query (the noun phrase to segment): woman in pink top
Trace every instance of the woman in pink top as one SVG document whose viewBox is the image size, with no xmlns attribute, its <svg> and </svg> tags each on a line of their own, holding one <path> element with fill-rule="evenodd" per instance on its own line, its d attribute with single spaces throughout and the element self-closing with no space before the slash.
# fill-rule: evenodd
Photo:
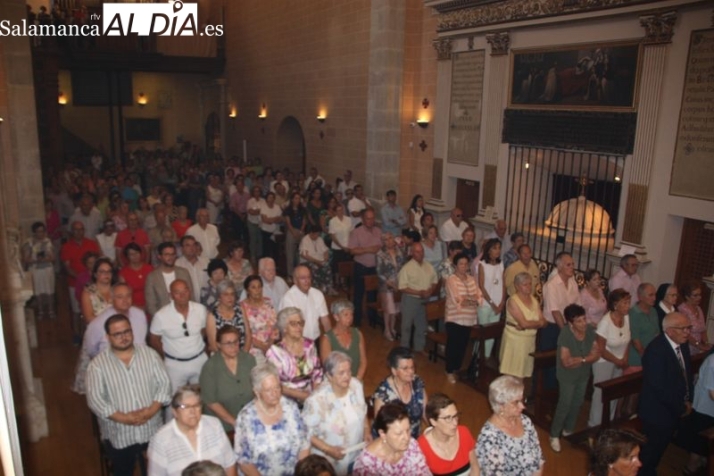
<svg viewBox="0 0 714 476">
<path fill-rule="evenodd" d="M 689 338 L 689 343 L 697 349 L 701 351 L 707 350 L 711 347 L 708 342 L 706 328 L 706 320 L 702 309 L 700 305 L 702 297 L 702 287 L 700 282 L 696 281 L 691 281 L 682 286 L 680 290 L 684 300 L 678 307 L 678 311 L 687 316 L 692 327 Z"/>
<path fill-rule="evenodd" d="M 604 295 L 601 284 L 601 275 L 597 270 L 589 269 L 584 274 L 585 284 L 580 292 L 580 297 L 582 305 L 586 311 L 586 320 L 591 326 L 596 327 L 601 319 L 607 311 L 607 301 Z"/>
</svg>

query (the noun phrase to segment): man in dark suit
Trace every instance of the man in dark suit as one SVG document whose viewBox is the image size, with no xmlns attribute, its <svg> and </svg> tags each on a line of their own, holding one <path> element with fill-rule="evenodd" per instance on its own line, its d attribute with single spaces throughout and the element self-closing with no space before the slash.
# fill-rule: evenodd
<svg viewBox="0 0 714 476">
<path fill-rule="evenodd" d="M 641 420 L 643 431 L 647 439 L 640 456 L 643 465 L 638 474 L 642 476 L 656 476 L 656 469 L 663 454 L 680 424 L 681 417 L 690 412 L 693 392 L 690 352 L 687 342 L 692 328 L 688 318 L 680 313 L 674 312 L 665 316 L 663 323 L 663 334 L 658 335 L 647 347 L 642 359 L 643 369 L 643 384 L 640 396 L 638 413 Z"/>
<path fill-rule="evenodd" d="M 157 249 L 159 264 L 147 277 L 145 285 L 146 312 L 152 316 L 171 301 L 169 287 L 174 280 L 181 279 L 187 283 L 192 297 L 193 293 L 191 282 L 191 277 L 189 271 L 179 266 L 174 266 L 177 258 L 176 248 L 174 244 L 170 242 L 164 242 L 159 245 Z"/>
</svg>

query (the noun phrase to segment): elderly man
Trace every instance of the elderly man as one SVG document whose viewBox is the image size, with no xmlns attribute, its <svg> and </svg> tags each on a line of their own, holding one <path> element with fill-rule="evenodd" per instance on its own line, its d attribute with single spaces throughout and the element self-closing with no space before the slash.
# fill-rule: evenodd
<svg viewBox="0 0 714 476">
<path fill-rule="evenodd" d="M 86 253 L 90 252 L 101 253 L 98 244 L 93 240 L 85 238 L 85 225 L 80 221 L 75 221 L 71 223 L 71 235 L 67 242 L 63 244 L 60 253 L 60 257 L 67 275 L 67 280 L 69 291 L 71 308 L 73 316 L 72 322 L 76 337 L 82 338 L 79 332 L 79 324 L 80 306 L 76 296 L 75 285 L 77 276 L 86 271 L 83 258 Z"/>
<path fill-rule="evenodd" d="M 410 348 L 410 340 L 413 324 L 414 328 L 414 350 L 420 352 L 424 351 L 427 326 L 424 304 L 432 294 L 438 282 L 438 278 L 433 266 L 424 260 L 424 251 L 422 243 L 413 243 L 412 248 L 412 259 L 403 266 L 398 275 L 398 287 L 401 293 L 401 309 L 402 313 L 401 334 L 401 346 Z"/>
<path fill-rule="evenodd" d="M 81 222 L 84 225 L 87 235 L 93 237 L 99 233 L 103 224 L 103 219 L 101 213 L 98 208 L 95 207 L 93 198 L 89 195 L 83 195 L 79 203 L 79 207 L 77 208 L 69 219 L 70 223 L 77 221 Z"/>
<path fill-rule="evenodd" d="M 170 224 L 167 218 L 167 211 L 165 205 L 158 203 L 154 207 L 154 211 L 153 215 L 156 225 L 148 229 L 148 234 L 151 245 L 154 250 L 160 243 L 168 241 L 176 242 L 178 238 L 176 232 Z"/>
<path fill-rule="evenodd" d="M 504 220 L 500 219 L 495 222 L 492 231 L 485 235 L 484 239 L 486 240 L 496 238 L 500 240 L 502 244 L 502 248 L 510 248 L 510 245 L 508 241 L 507 230 L 507 224 Z"/>
<path fill-rule="evenodd" d="M 510 235 L 510 240 L 511 246 L 506 253 L 502 253 L 502 260 L 504 265 L 504 269 L 507 269 L 508 267 L 519 259 L 518 250 L 521 245 L 525 243 L 525 238 L 522 232 L 516 232 Z"/>
<path fill-rule="evenodd" d="M 344 174 L 344 179 L 339 185 L 337 191 L 341 193 L 344 196 L 346 196 L 346 192 L 349 188 L 353 190 L 357 184 L 352 179 L 353 175 L 351 170 L 347 170 Z"/>
<path fill-rule="evenodd" d="M 304 189 L 307 190 L 313 182 L 321 182 L 322 185 L 325 185 L 325 181 L 323 177 L 319 175 L 316 167 L 310 167 L 309 174 L 306 178 L 304 182 Z"/>
<path fill-rule="evenodd" d="M 192 301 L 200 302 L 200 292 L 202 288 L 208 284 L 208 275 L 207 270 L 209 261 L 206 257 L 198 255 L 197 243 L 194 237 L 190 235 L 185 235 L 181 240 L 182 256 L 175 261 L 176 266 L 186 269 L 189 273 L 191 279 L 192 297 Z"/>
<path fill-rule="evenodd" d="M 610 290 L 621 288 L 629 292 L 634 301 L 634 296 L 637 296 L 638 288 L 641 283 L 641 280 L 637 273 L 639 266 L 639 262 L 636 256 L 632 254 L 628 254 L 621 257 L 620 262 L 620 267 L 610 279 L 608 285 Z"/>
<path fill-rule="evenodd" d="M 132 212 L 127 215 L 127 227 L 118 233 L 115 242 L 116 255 L 124 265 L 128 264 L 123 254 L 124 247 L 130 243 L 135 243 L 141 247 L 144 260 L 148 263 L 150 262 L 151 243 L 147 233 L 140 226 L 138 215 Z"/>
<path fill-rule="evenodd" d="M 193 236 L 197 242 L 201 245 L 202 251 L 201 255 L 210 260 L 218 256 L 218 246 L 220 243 L 220 238 L 217 227 L 209 222 L 209 213 L 207 208 L 200 208 L 196 214 L 196 219 L 197 223 L 193 225 L 187 230 L 186 234 Z"/>
<path fill-rule="evenodd" d="M 643 381 L 639 402 L 638 415 L 642 423 L 643 432 L 647 439 L 640 454 L 642 465 L 638 474 L 646 476 L 655 476 L 657 467 L 662 456 L 679 426 L 682 416 L 691 412 L 693 389 L 692 369 L 688 339 L 692 327 L 686 315 L 676 312 L 666 315 L 663 321 L 663 333 L 654 338 L 647 347 L 642 359 L 643 371 Z"/>
<path fill-rule="evenodd" d="M 171 381 L 171 391 L 176 391 L 180 386 L 198 383 L 201 369 L 207 358 L 205 350 L 204 337 L 208 310 L 201 304 L 190 301 L 191 292 L 188 282 L 178 278 L 170 285 L 171 302 L 159 310 L 152 318 L 149 337 L 150 345 L 163 356 L 167 372 Z"/>
<path fill-rule="evenodd" d="M 354 258 L 354 299 L 353 303 L 355 308 L 354 317 L 354 325 L 359 329 L 363 315 L 362 303 L 365 293 L 365 287 L 364 280 L 365 276 L 376 275 L 376 253 L 382 248 L 382 231 L 376 226 L 375 211 L 371 208 L 366 208 L 362 214 L 363 226 L 356 228 L 350 232 L 348 247 Z M 376 310 L 369 308 L 369 320 L 371 324 L 376 323 L 377 317 Z M 376 290 L 367 293 L 367 302 L 376 302 Z"/>
<path fill-rule="evenodd" d="M 96 240 L 100 247 L 102 255 L 110 259 L 116 265 L 116 252 L 115 243 L 117 235 L 115 223 L 112 219 L 105 220 L 102 232 L 96 235 Z"/>
<path fill-rule="evenodd" d="M 260 259 L 258 263 L 258 272 L 261 278 L 263 285 L 263 296 L 269 298 L 273 307 L 277 310 L 283 297 L 288 291 L 288 285 L 282 277 L 276 275 L 276 266 L 273 258 L 266 257 Z M 247 296 L 247 292 L 243 289 L 240 296 L 240 301 L 244 300 Z"/>
<path fill-rule="evenodd" d="M 463 213 L 461 209 L 456 206 L 451 212 L 450 217 L 441 225 L 440 232 L 440 239 L 447 243 L 451 241 L 462 241 L 463 232 L 468 228 L 468 223 L 463 220 Z"/>
<path fill-rule="evenodd" d="M 369 207 L 371 207 L 371 203 L 365 196 L 362 185 L 355 185 L 354 190 L 354 196 L 348 201 L 347 208 L 349 213 L 352 218 L 352 223 L 353 227 L 359 227 L 362 223 L 362 212 Z"/>
<path fill-rule="evenodd" d="M 170 286 L 175 280 L 179 279 L 187 282 L 191 290 L 190 296 L 194 295 L 191 284 L 191 277 L 189 271 L 183 268 L 175 265 L 176 259 L 176 249 L 174 244 L 170 242 L 166 242 L 159 245 L 157 249 L 158 254 L 159 264 L 147 277 L 145 285 L 145 291 L 146 309 L 149 314 L 153 315 L 161 308 L 170 303 Z"/>
<path fill-rule="evenodd" d="M 658 315 L 654 306 L 656 299 L 656 289 L 651 283 L 643 283 L 638 287 L 637 302 L 629 311 L 629 322 L 632 342 L 635 352 L 631 348 L 628 354 L 628 371 L 635 371 L 641 369 L 641 360 L 648 345 L 659 333 L 659 320 Z"/>
<path fill-rule="evenodd" d="M 104 327 L 109 347 L 90 362 L 87 372 L 87 402 L 90 409 L 97 417 L 103 442 L 108 456 L 112 463 L 112 474 L 119 476 L 133 476 L 137 460 L 142 474 L 146 474 L 146 465 L 144 456 L 151 438 L 162 425 L 160 409 L 169 403 L 171 398 L 169 378 L 159 356 L 149 346 L 134 346 L 132 327 L 127 316 L 116 313 L 105 321 Z"/>
<path fill-rule="evenodd" d="M 120 283 L 112 286 L 112 304 L 88 324 L 84 335 L 82 347 L 84 352 L 88 354 L 90 358 L 93 358 L 106 348 L 109 342 L 104 327 L 106 321 L 112 316 L 119 314 L 127 317 L 131 325 L 133 336 L 133 343 L 142 345 L 146 344 L 147 334 L 147 318 L 145 313 L 140 309 L 132 305 L 132 289 L 126 284 Z"/>
<path fill-rule="evenodd" d="M 319 338 L 321 334 L 320 327 L 321 322 L 325 333 L 331 329 L 331 323 L 325 299 L 323 293 L 312 286 L 312 280 L 311 273 L 308 267 L 304 265 L 299 265 L 295 267 L 293 274 L 294 285 L 289 289 L 282 299 L 279 308 L 280 310 L 290 307 L 295 307 L 301 310 L 305 320 L 305 324 L 303 330 L 303 336 L 313 340 Z"/>
<path fill-rule="evenodd" d="M 403 208 L 396 203 L 397 197 L 395 190 L 389 190 L 386 194 L 387 202 L 382 206 L 381 211 L 382 227 L 384 232 L 390 232 L 396 237 L 400 236 L 401 232 L 407 225 L 407 219 Z"/>
<path fill-rule="evenodd" d="M 522 272 L 526 272 L 531 275 L 533 284 L 532 289 L 533 295 L 537 297 L 540 287 L 540 273 L 537 265 L 532 258 L 532 252 L 531 247 L 527 244 L 522 244 L 517 248 L 518 254 L 518 260 L 506 269 L 504 275 L 504 282 L 506 286 L 507 293 L 509 297 L 514 295 L 516 291 L 514 284 L 515 276 Z"/>
</svg>

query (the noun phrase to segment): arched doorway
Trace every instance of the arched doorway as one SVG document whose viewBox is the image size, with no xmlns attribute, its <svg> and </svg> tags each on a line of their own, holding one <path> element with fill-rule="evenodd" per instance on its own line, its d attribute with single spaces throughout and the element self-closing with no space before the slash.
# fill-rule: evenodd
<svg viewBox="0 0 714 476">
<path fill-rule="evenodd" d="M 274 164 L 275 168 L 287 168 L 296 173 L 305 171 L 305 160 L 306 156 L 304 135 L 300 124 L 297 119 L 292 116 L 287 116 L 281 123 L 278 129 L 274 159 Z"/>
<path fill-rule="evenodd" d="M 220 121 L 216 112 L 212 112 L 208 117 L 205 124 L 205 150 L 209 157 L 221 152 L 221 140 Z"/>
</svg>

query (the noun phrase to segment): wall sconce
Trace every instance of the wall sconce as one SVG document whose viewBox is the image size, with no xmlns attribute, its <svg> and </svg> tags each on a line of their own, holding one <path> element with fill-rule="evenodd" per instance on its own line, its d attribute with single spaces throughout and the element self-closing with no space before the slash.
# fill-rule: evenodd
<svg viewBox="0 0 714 476">
<path fill-rule="evenodd" d="M 61 106 L 63 106 L 67 104 L 68 102 L 68 100 L 66 96 L 63 92 L 59 92 L 58 99 L 58 104 Z"/>
<path fill-rule="evenodd" d="M 235 107 L 232 107 L 229 113 L 229 118 L 234 119 L 237 117 L 237 111 Z"/>
<path fill-rule="evenodd" d="M 143 92 L 140 92 L 137 98 L 137 104 L 141 107 L 145 106 L 148 102 L 148 98 L 145 96 Z"/>
<path fill-rule="evenodd" d="M 326 119 L 326 115 L 322 114 L 321 114 L 317 116 L 317 121 L 321 123 L 324 123 Z"/>
<path fill-rule="evenodd" d="M 416 122 L 418 126 L 424 129 L 428 127 L 429 123 L 430 122 L 426 119 L 418 119 Z"/>
<path fill-rule="evenodd" d="M 264 103 L 262 105 L 261 111 L 258 117 L 259 117 L 260 120 L 265 120 L 267 117 L 267 109 Z"/>
<path fill-rule="evenodd" d="M 621 183 L 621 177 L 619 175 L 615 175 L 614 180 L 614 181 L 619 183 L 620 181 Z"/>
</svg>

